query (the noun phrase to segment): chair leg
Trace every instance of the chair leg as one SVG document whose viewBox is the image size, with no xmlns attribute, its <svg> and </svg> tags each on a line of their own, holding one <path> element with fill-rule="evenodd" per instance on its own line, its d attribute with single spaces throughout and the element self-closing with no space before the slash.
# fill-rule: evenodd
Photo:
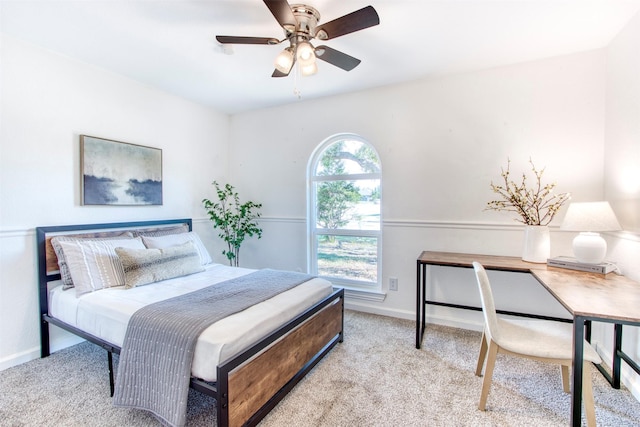
<svg viewBox="0 0 640 427">
<path fill-rule="evenodd" d="M 482 374 L 482 370 L 486 356 L 487 350 L 487 341 L 485 332 L 483 331 L 480 348 L 475 375 L 477 376 L 481 376 Z"/>
<path fill-rule="evenodd" d="M 562 379 L 563 391 L 566 393 L 570 393 L 570 389 L 569 370 L 569 366 L 565 365 L 561 365 L 561 375 Z"/>
<path fill-rule="evenodd" d="M 498 351 L 499 347 L 496 343 L 491 340 L 488 343 L 488 352 L 482 388 L 478 409 L 484 411 L 486 408 L 486 403 L 488 396 L 490 390 L 493 372 Z"/>
<path fill-rule="evenodd" d="M 587 420 L 587 427 L 596 427 L 595 407 L 592 386 L 591 372 L 589 363 L 585 363 L 583 367 L 583 402 Z"/>
</svg>

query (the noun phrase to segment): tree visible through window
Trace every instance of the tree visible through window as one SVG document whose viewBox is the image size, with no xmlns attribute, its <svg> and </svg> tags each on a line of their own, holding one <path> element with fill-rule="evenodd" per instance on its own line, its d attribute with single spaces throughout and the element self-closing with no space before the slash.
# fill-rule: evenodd
<svg viewBox="0 0 640 427">
<path fill-rule="evenodd" d="M 312 157 L 309 166 L 309 209 L 308 218 L 310 241 L 309 261 L 311 273 L 330 278 L 332 281 L 355 286 L 372 286 L 379 285 L 381 236 L 380 217 L 381 193 L 381 170 L 379 158 L 374 148 L 359 136 L 347 134 L 332 137 L 319 146 Z"/>
</svg>

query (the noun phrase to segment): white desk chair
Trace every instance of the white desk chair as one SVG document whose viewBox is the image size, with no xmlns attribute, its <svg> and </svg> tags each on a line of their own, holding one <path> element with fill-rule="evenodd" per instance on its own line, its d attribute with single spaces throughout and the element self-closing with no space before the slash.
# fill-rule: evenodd
<svg viewBox="0 0 640 427">
<path fill-rule="evenodd" d="M 479 262 L 473 263 L 480 292 L 485 324 L 476 371 L 476 376 L 481 376 L 485 358 L 487 359 L 480 400 L 478 408 L 484 411 L 490 387 L 497 354 L 503 353 L 561 365 L 562 384 L 565 392 L 570 392 L 569 383 L 569 368 L 572 364 L 573 353 L 572 348 L 573 330 L 571 325 L 566 323 L 537 320 L 515 320 L 498 318 L 490 285 L 485 269 Z M 591 381 L 591 371 L 586 364 L 583 370 L 583 398 L 588 427 L 596 427 L 594 403 Z M 584 353 L 584 360 L 600 364 L 602 360 L 592 347 L 585 340 Z"/>
</svg>

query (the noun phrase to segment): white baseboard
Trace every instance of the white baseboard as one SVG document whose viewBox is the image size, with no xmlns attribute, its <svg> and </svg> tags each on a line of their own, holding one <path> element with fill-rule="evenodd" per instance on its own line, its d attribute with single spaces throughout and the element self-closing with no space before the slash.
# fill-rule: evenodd
<svg viewBox="0 0 640 427">
<path fill-rule="evenodd" d="M 40 358 L 41 354 L 40 347 L 35 347 L 24 352 L 18 353 L 5 358 L 0 361 L 0 371 Z M 79 343 L 85 341 L 84 339 L 70 334 L 69 336 L 54 340 L 50 343 L 51 353 L 55 352 Z"/>
<path fill-rule="evenodd" d="M 86 340 L 81 337 L 69 334 L 69 335 L 59 339 L 53 340 L 50 345 L 50 352 L 53 353 L 60 350 L 85 341 Z"/>
<path fill-rule="evenodd" d="M 345 301 L 345 308 L 351 310 L 363 312 L 408 320 L 416 321 L 416 316 L 415 312 L 404 310 L 375 307 L 365 304 L 352 301 Z M 470 330 L 482 331 L 483 327 L 483 324 L 469 320 L 458 318 L 442 316 L 436 316 L 428 315 L 426 319 L 427 325 L 428 323 Z"/>
<path fill-rule="evenodd" d="M 9 356 L 0 360 L 0 371 L 25 363 L 40 357 L 40 350 L 41 349 L 37 348 Z"/>
<path fill-rule="evenodd" d="M 399 318 L 409 320 L 415 320 L 415 313 L 409 311 L 393 309 L 390 309 L 382 307 L 374 307 L 369 305 L 356 302 L 350 301 L 345 300 L 345 309 L 363 312 L 385 316 Z"/>
</svg>

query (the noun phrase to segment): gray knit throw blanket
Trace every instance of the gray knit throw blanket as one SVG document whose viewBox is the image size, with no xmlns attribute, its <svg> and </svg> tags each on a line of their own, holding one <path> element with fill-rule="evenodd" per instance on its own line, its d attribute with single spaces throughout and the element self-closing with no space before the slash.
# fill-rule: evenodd
<svg viewBox="0 0 640 427">
<path fill-rule="evenodd" d="M 183 426 L 186 421 L 186 411 L 192 361 L 196 342 L 200 334 L 208 327 L 217 321 L 275 296 L 313 278 L 307 274 L 264 269 L 193 292 L 146 306 L 135 312 L 128 325 L 119 361 L 113 405 L 148 410 L 158 417 L 163 423 L 173 426 Z"/>
</svg>

